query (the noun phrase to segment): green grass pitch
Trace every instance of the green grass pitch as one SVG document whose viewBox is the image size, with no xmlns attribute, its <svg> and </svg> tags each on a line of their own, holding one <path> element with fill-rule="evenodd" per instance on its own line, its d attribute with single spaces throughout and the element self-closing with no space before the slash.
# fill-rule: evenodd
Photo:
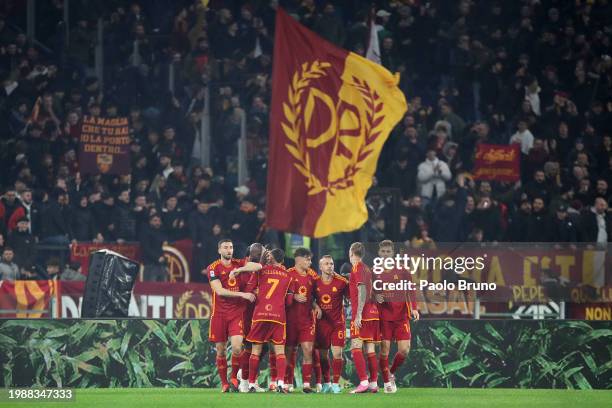
<svg viewBox="0 0 612 408">
<path fill-rule="evenodd" d="M 340 395 L 324 394 L 303 394 L 297 391 L 292 394 L 282 395 L 271 393 L 249 394 L 222 394 L 216 389 L 174 389 L 144 388 L 142 389 L 76 389 L 76 400 L 72 402 L 30 402 L 0 403 L 0 407 L 33 408 L 42 406 L 74 408 L 133 408 L 137 407 L 154 408 L 199 408 L 218 407 L 241 408 L 286 407 L 346 408 L 411 407 L 440 408 L 454 407 L 463 408 L 476 408 L 533 407 L 542 408 L 587 407 L 591 408 L 612 406 L 612 391 L 541 390 L 497 389 L 450 389 L 420 388 L 400 389 L 397 394 L 373 394 L 353 395 L 346 393 Z"/>
</svg>

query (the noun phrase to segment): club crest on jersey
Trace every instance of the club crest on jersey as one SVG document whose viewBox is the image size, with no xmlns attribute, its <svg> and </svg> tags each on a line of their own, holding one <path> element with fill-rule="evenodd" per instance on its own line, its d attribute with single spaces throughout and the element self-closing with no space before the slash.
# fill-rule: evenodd
<svg viewBox="0 0 612 408">
<path fill-rule="evenodd" d="M 335 287 L 333 287 L 332 290 L 333 292 L 337 292 L 337 288 Z"/>
</svg>

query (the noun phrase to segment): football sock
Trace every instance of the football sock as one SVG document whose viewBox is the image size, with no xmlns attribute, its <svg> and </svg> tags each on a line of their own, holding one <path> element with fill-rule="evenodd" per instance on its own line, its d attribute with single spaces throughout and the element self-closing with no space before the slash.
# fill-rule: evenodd
<svg viewBox="0 0 612 408">
<path fill-rule="evenodd" d="M 378 374 L 378 362 L 377 358 L 376 353 L 368 353 L 367 358 L 368 356 L 368 364 L 369 368 L 370 376 L 369 378 L 370 382 L 375 383 L 377 382 Z"/>
<path fill-rule="evenodd" d="M 228 384 L 227 375 L 227 361 L 225 357 L 217 357 L 216 362 L 216 364 L 218 372 L 221 382 L 222 386 Z"/>
<path fill-rule="evenodd" d="M 363 355 L 363 351 L 359 348 L 351 349 L 351 352 L 357 375 L 360 381 L 367 381 L 368 377 L 366 370 L 366 363 Z"/>
<path fill-rule="evenodd" d="M 405 355 L 401 353 L 396 353 L 390 371 L 393 375 L 395 373 L 398 368 L 402 365 L 406 358 L 406 355 Z"/>
<path fill-rule="evenodd" d="M 258 371 L 260 359 L 260 357 L 256 355 L 252 354 L 251 354 L 249 362 L 249 383 L 253 384 L 256 383 L 258 376 Z"/>
<path fill-rule="evenodd" d="M 333 383 L 338 384 L 340 378 L 342 373 L 343 367 L 343 359 L 341 358 L 339 359 L 333 359 L 332 363 L 333 377 Z"/>
</svg>

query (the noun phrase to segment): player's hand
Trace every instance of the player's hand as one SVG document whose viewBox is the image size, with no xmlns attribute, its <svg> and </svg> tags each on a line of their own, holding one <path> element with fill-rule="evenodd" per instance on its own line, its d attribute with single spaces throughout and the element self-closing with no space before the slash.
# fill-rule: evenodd
<svg viewBox="0 0 612 408">
<path fill-rule="evenodd" d="M 360 329 L 362 326 L 362 318 L 361 314 L 357 314 L 354 320 L 354 324 L 356 328 Z"/>
<path fill-rule="evenodd" d="M 252 303 L 255 301 L 256 297 L 253 293 L 242 293 L 241 297 L 246 300 Z"/>
<path fill-rule="evenodd" d="M 300 303 L 304 303 L 308 300 L 307 299 L 305 295 L 298 294 L 294 294 L 294 300 L 295 300 Z"/>
<path fill-rule="evenodd" d="M 232 279 L 232 278 L 235 279 L 240 272 L 238 269 L 235 269 L 231 271 L 229 275 L 229 278 Z"/>
<path fill-rule="evenodd" d="M 375 297 L 376 302 L 379 303 L 383 303 L 384 301 L 385 300 L 383 295 L 381 294 L 376 294 Z"/>
<path fill-rule="evenodd" d="M 420 318 L 420 312 L 419 314 L 418 310 L 411 310 L 412 318 L 414 321 L 418 321 Z"/>
<path fill-rule="evenodd" d="M 320 320 L 322 317 L 322 312 L 321 308 L 317 305 L 315 304 L 313 308 L 313 310 L 315 314 L 317 320 Z"/>
</svg>

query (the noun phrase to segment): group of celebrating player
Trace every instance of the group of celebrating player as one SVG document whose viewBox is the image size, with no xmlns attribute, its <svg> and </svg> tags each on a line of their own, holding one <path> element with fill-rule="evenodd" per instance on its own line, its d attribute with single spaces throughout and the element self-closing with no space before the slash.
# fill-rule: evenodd
<svg viewBox="0 0 612 408">
<path fill-rule="evenodd" d="M 339 383 L 343 368 L 342 354 L 346 338 L 346 330 L 343 301 L 349 298 L 352 317 L 350 327 L 351 354 L 360 383 L 351 393 L 377 392 L 379 365 L 383 380 L 385 393 L 397 392 L 394 374 L 410 350 L 410 320 L 420 318 L 416 305 L 406 293 L 404 301 L 397 301 L 396 294 L 375 293 L 371 286 L 371 271 L 362 261 L 365 251 L 364 244 L 357 242 L 352 244 L 348 252 L 352 269 L 348 280 L 334 271 L 334 260 L 327 254 L 319 259 L 320 277 L 311 267 L 312 252 L 304 247 L 294 251 L 295 266 L 288 269 L 284 266 L 284 252 L 280 249 L 267 250 L 259 243 L 250 244 L 246 259 L 234 259 L 232 241 L 225 239 L 218 242 L 219 260 L 212 263 L 203 273 L 207 273 L 213 293 L 213 302 L 209 330 L 209 341 L 216 344 L 216 363 L 222 386 L 222 392 L 264 392 L 257 382 L 260 360 L 265 346 L 269 345 L 270 390 L 285 393 L 293 392 L 294 372 L 299 345 L 302 351 L 303 393 L 317 392 L 342 393 Z M 386 240 L 379 243 L 378 256 L 393 257 L 394 251 L 393 242 Z M 388 282 L 400 279 L 398 270 L 383 271 L 380 277 Z M 398 350 L 389 368 L 389 353 L 392 340 L 397 342 Z M 226 352 L 228 338 L 231 344 L 231 370 L 229 382 Z M 376 345 L 380 343 L 380 354 L 376 355 Z M 333 356 L 330 363 L 329 350 Z"/>
</svg>

